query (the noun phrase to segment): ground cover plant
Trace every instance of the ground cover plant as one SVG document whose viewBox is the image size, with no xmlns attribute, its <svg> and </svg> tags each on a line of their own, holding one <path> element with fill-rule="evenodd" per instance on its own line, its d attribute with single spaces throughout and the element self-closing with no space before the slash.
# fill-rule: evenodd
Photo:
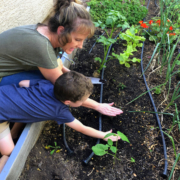
<svg viewBox="0 0 180 180">
<path fill-rule="evenodd" d="M 111 1 L 107 0 L 102 1 L 98 0 L 91 0 L 91 1 L 87 3 L 90 7 L 91 7 L 90 12 L 94 21 L 96 22 L 99 20 L 103 22 L 104 24 L 106 21 L 107 15 L 109 12 L 109 11 L 113 10 L 117 11 L 124 16 L 129 24 L 137 24 L 138 22 L 139 21 L 146 16 L 148 11 L 146 7 L 141 5 L 144 3 L 137 0 L 115 0 Z"/>
<path fill-rule="evenodd" d="M 74 155 L 69 156 L 64 145 L 62 135 L 62 127 L 53 122 L 47 122 L 41 135 L 38 141 L 28 157 L 24 170 L 19 180 L 30 179 L 47 179 L 90 180 L 94 179 L 99 180 L 105 179 L 112 180 L 125 180 L 129 179 L 136 180 L 162 180 L 161 174 L 164 168 L 164 158 L 162 145 L 160 131 L 156 122 L 155 113 L 145 87 L 142 75 L 140 63 L 132 63 L 129 68 L 119 64 L 119 60 L 115 58 L 107 62 L 104 75 L 105 80 L 103 94 L 103 102 L 115 102 L 114 106 L 119 107 L 125 112 L 121 115 L 116 117 L 110 117 L 102 116 L 102 128 L 104 131 L 112 128 L 113 132 L 119 131 L 126 135 L 130 143 L 121 141 L 118 141 L 116 157 L 121 160 L 115 160 L 114 165 L 112 157 L 107 154 L 103 156 L 93 156 L 86 166 L 83 162 L 92 152 L 91 148 L 95 145 L 97 140 L 78 133 L 68 128 L 66 130 L 67 143 L 74 151 Z M 172 44 L 168 40 L 165 45 L 163 39 L 156 43 L 148 38 L 144 43 L 143 62 L 144 72 L 150 89 L 157 108 L 165 138 L 167 148 L 168 166 L 168 179 L 175 179 L 179 180 L 180 175 L 179 162 L 180 153 L 179 112 L 179 80 L 177 76 L 179 69 L 178 35 L 176 39 Z M 102 59 L 104 56 L 104 48 L 100 42 L 97 43 L 89 55 L 89 51 L 94 43 L 104 30 L 101 29 L 96 31 L 96 36 L 87 41 L 83 49 L 76 54 L 75 61 L 76 65 L 70 68 L 87 76 L 92 76 L 94 71 L 99 69 L 100 63 L 93 59 L 98 56 Z M 99 114 L 93 110 L 87 109 L 83 108 L 72 108 L 71 110 L 74 116 L 85 124 L 98 129 L 98 122 Z M 127 41 L 118 38 L 116 42 L 112 45 L 113 53 L 119 54 L 126 50 L 127 47 L 122 45 Z M 161 15 L 158 16 L 158 9 L 152 1 L 149 6 L 149 13 L 144 22 L 149 22 L 155 16 L 161 18 Z M 50 151 L 45 148 L 48 144 L 54 146 L 54 141 L 62 148 L 61 152 L 50 155 Z M 99 102 L 100 92 L 100 85 L 95 85 L 93 95 L 90 97 Z M 137 51 L 133 53 L 133 57 L 140 58 L 142 49 L 141 47 L 137 47 Z M 159 86 L 162 93 L 153 93 Z M 120 32 L 116 30 L 113 34 L 113 38 Z M 106 144 L 101 141 L 100 144 Z M 166 33 L 161 33 L 167 36 L 168 37 Z M 124 88 L 118 89 L 123 86 Z"/>
</svg>

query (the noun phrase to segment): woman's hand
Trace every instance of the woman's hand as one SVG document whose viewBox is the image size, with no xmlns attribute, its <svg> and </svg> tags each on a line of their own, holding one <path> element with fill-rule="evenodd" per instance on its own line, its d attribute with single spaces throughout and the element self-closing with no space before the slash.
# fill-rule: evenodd
<svg viewBox="0 0 180 180">
<path fill-rule="evenodd" d="M 112 136 L 114 135 L 107 137 L 109 138 L 102 139 L 106 141 L 109 139 L 111 139 L 113 141 L 119 141 L 117 140 L 122 139 L 118 136 Z M 105 132 L 105 136 L 106 135 L 110 133 L 112 133 L 112 129 L 109 131 Z"/>
<path fill-rule="evenodd" d="M 117 108 L 111 106 L 115 103 L 114 102 L 109 104 L 105 103 L 99 103 L 95 110 L 99 112 L 104 115 L 110 116 L 114 116 L 119 115 L 123 113 L 123 111 Z"/>
</svg>

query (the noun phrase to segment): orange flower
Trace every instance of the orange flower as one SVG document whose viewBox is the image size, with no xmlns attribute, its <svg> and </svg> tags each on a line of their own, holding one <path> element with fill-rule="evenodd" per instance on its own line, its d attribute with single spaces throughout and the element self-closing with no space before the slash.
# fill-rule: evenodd
<svg viewBox="0 0 180 180">
<path fill-rule="evenodd" d="M 167 22 L 170 22 L 170 20 L 167 20 Z"/>
<path fill-rule="evenodd" d="M 170 33 L 169 36 L 173 36 L 177 34 L 175 33 Z"/>
<path fill-rule="evenodd" d="M 143 21 L 139 21 L 140 24 L 143 24 Z"/>
<path fill-rule="evenodd" d="M 143 24 L 142 22 L 141 27 L 145 28 L 149 28 L 149 26 L 147 26 L 144 22 Z"/>
<path fill-rule="evenodd" d="M 153 20 L 150 20 L 149 22 L 150 26 L 153 22 Z"/>
<path fill-rule="evenodd" d="M 172 26 L 170 26 L 169 30 L 173 30 Z"/>
<path fill-rule="evenodd" d="M 165 34 L 169 34 L 169 30 L 168 32 Z"/>
<path fill-rule="evenodd" d="M 160 25 L 161 21 L 162 20 L 157 20 L 156 23 Z"/>
</svg>

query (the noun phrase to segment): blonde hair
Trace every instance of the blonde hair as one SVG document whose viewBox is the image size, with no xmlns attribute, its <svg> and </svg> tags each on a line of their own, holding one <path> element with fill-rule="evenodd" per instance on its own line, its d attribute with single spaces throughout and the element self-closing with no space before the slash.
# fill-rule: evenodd
<svg viewBox="0 0 180 180">
<path fill-rule="evenodd" d="M 71 41 L 71 32 L 74 32 L 78 30 L 79 33 L 84 33 L 84 34 L 88 33 L 89 34 L 88 36 L 89 38 L 93 36 L 94 34 L 95 29 L 94 25 L 92 21 L 89 13 L 83 5 L 82 5 L 80 0 L 70 1 L 72 0 L 57 0 L 55 4 L 53 9 L 53 13 L 54 15 L 50 18 L 48 23 L 48 27 L 50 31 L 56 33 L 59 26 L 63 26 L 64 27 L 64 31 L 59 35 L 59 41 L 62 46 Z"/>
</svg>

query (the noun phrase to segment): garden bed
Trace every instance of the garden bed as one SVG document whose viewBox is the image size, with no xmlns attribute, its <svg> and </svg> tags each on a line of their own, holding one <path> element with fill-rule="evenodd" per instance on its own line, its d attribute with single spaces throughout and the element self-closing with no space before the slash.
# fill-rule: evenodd
<svg viewBox="0 0 180 180">
<path fill-rule="evenodd" d="M 51 121 L 47 122 L 42 133 L 27 159 L 24 170 L 18 180 L 52 180 L 56 179 L 63 180 L 114 180 L 126 180 L 130 179 L 137 180 L 159 180 L 164 179 L 159 175 L 163 172 L 164 166 L 164 158 L 161 134 L 157 126 L 156 119 L 154 114 L 129 112 L 130 111 L 154 111 L 148 94 L 144 95 L 133 102 L 127 105 L 127 103 L 146 91 L 140 65 L 139 63 L 131 64 L 130 68 L 120 65 L 117 58 L 108 62 L 105 70 L 104 77 L 105 81 L 103 93 L 103 102 L 108 103 L 115 102 L 114 106 L 122 109 L 124 113 L 116 117 L 112 117 L 102 116 L 102 130 L 107 131 L 111 129 L 115 132 L 120 131 L 128 137 L 130 143 L 124 142 L 120 140 L 118 143 L 118 149 L 117 156 L 121 161 L 116 160 L 114 165 L 112 156 L 107 155 L 100 157 L 95 155 L 86 166 L 83 162 L 90 154 L 92 146 L 96 144 L 96 139 L 85 136 L 67 127 L 66 130 L 67 142 L 69 146 L 75 153 L 69 156 L 63 142 L 62 131 L 62 126 L 58 126 L 55 122 Z M 76 65 L 70 68 L 87 76 L 93 76 L 93 71 L 99 68 L 99 64 L 93 59 L 103 53 L 103 49 L 101 44 L 96 44 L 91 53 L 89 51 L 96 40 L 94 37 L 87 41 L 83 49 L 77 52 L 75 59 Z M 99 129 L 99 113 L 83 107 L 71 108 L 72 114 L 84 124 Z M 143 57 L 144 69 L 148 63 L 155 47 L 153 43 L 146 40 Z M 173 161 L 173 151 L 171 141 L 165 136 L 169 164 L 168 173 L 171 170 Z M 159 74 L 153 73 L 150 77 L 149 86 L 153 87 L 161 83 L 162 79 Z M 60 152 L 50 155 L 50 150 L 46 150 L 48 145 L 54 145 L 54 141 L 61 147 Z M 172 117 L 164 115 L 162 126 L 163 130 L 168 129 L 172 123 Z M 95 85 L 91 98 L 99 102 L 100 94 L 100 85 Z M 156 15 L 155 12 L 157 8 L 154 4 L 154 2 L 150 2 L 147 20 Z M 125 48 L 120 40 L 112 47 L 116 53 L 122 52 Z M 163 93 L 159 95 L 153 94 L 154 101 L 157 106 L 164 100 Z M 179 147 L 180 136 L 177 128 L 173 129 L 176 146 Z M 180 172 L 177 165 L 174 179 L 178 179 Z M 141 47 L 138 52 L 134 53 L 134 57 L 141 58 Z M 99 36 L 103 31 L 97 30 L 95 35 Z M 150 67 L 146 72 L 146 77 L 151 70 Z M 172 79 L 174 84 L 177 84 L 176 79 Z M 176 50 L 174 56 L 176 57 L 178 50 Z M 135 159 L 135 162 L 131 162 L 131 158 Z M 160 111 L 164 108 L 160 106 L 159 111 Z M 179 107 L 179 100 L 176 102 Z M 115 35 L 119 32 L 117 31 Z"/>
</svg>

